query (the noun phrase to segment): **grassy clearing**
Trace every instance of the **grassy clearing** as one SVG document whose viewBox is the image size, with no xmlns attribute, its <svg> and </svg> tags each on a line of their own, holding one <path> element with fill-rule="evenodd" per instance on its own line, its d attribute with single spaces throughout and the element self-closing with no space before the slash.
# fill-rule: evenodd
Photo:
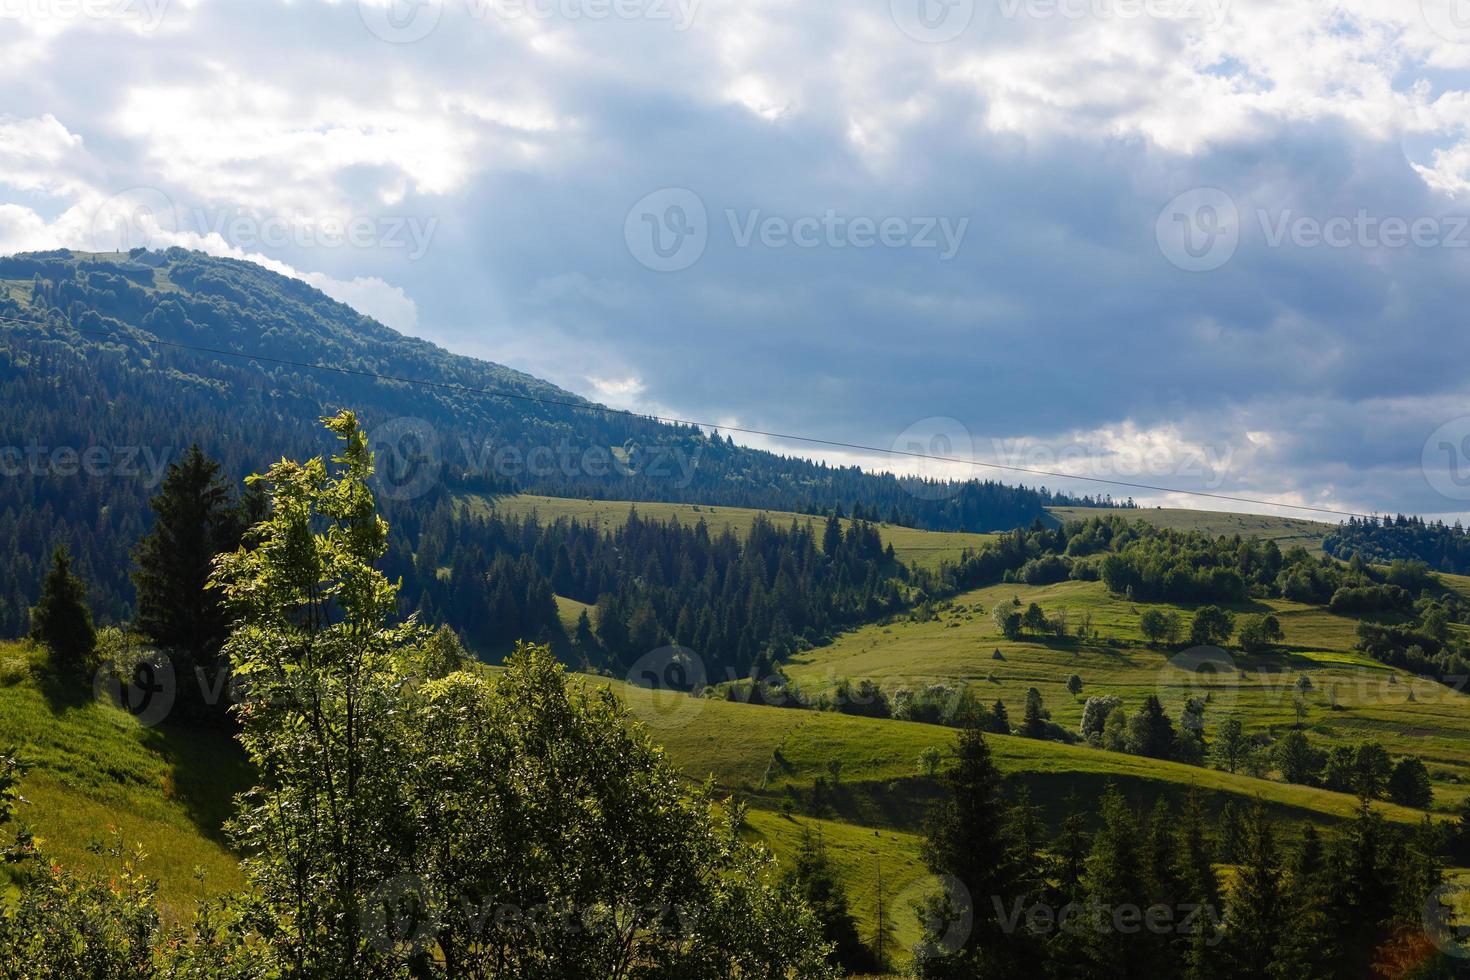
<svg viewBox="0 0 1470 980">
<path fill-rule="evenodd" d="M 1239 674 L 1220 674 L 1211 681 L 1176 666 L 1167 653 L 1146 648 L 1138 627 L 1140 615 L 1150 606 L 1110 596 L 1099 582 L 1067 582 L 1049 586 L 1001 585 L 963 594 L 934 621 L 871 625 L 838 637 L 832 644 L 799 656 L 788 672 L 806 688 L 829 689 L 838 678 L 872 678 L 888 689 L 934 683 L 965 684 L 988 703 L 1000 698 L 1018 715 L 1028 687 L 1037 687 L 1057 723 L 1075 729 L 1087 696 L 1112 693 L 1134 707 L 1148 694 L 1157 693 L 1176 717 L 1186 697 L 1210 695 L 1206 732 L 1234 714 L 1251 730 L 1283 731 L 1296 723 L 1294 683 L 1305 674 L 1313 685 L 1305 697 L 1309 734 L 1321 748 L 1376 738 L 1394 755 L 1419 755 L 1428 763 L 1436 792 L 1436 810 L 1455 810 L 1470 791 L 1470 697 L 1438 684 L 1395 672 L 1354 652 L 1356 621 L 1318 608 L 1278 600 L 1260 601 L 1237 607 L 1239 613 L 1274 611 L 1287 634 L 1281 650 L 1262 656 L 1232 655 Z M 1010 641 L 1000 636 L 988 614 L 995 604 L 1015 598 L 1040 604 L 1050 616 L 1065 612 L 1074 627 L 1087 615 L 1102 640 L 1086 643 L 1037 639 Z M 1084 681 L 1083 694 L 1074 698 L 1065 685 L 1074 672 Z M 1189 618 L 1193 607 L 1160 605 Z"/>
<path fill-rule="evenodd" d="M 1052 515 L 1062 520 L 1082 520 L 1108 514 L 1119 514 L 1130 519 L 1138 519 L 1162 528 L 1200 532 L 1214 536 L 1260 537 L 1275 540 L 1283 551 L 1294 545 L 1301 545 L 1314 554 L 1321 554 L 1324 537 L 1334 529 L 1334 525 L 1305 519 L 1183 509 L 1128 509 L 1057 507 L 1048 509 Z"/>
<path fill-rule="evenodd" d="M 108 843 L 109 829 L 114 827 L 126 847 L 141 846 L 148 856 L 143 869 L 160 882 L 163 908 L 173 915 L 184 916 L 200 900 L 239 886 L 241 879 L 236 857 L 227 849 L 219 829 L 232 811 L 232 795 L 249 785 L 244 757 L 228 736 L 144 728 L 128 713 L 93 698 L 90 689 L 59 694 L 33 672 L 36 652 L 22 644 L 3 644 L 0 653 L 0 750 L 14 751 L 28 771 L 21 788 L 29 802 L 19 816 L 45 839 L 44 850 L 64 865 L 110 871 L 110 860 L 91 853 L 92 845 Z"/>
<path fill-rule="evenodd" d="M 922 823 L 922 803 L 937 797 L 936 781 L 918 774 L 919 755 L 931 746 L 950 753 L 957 735 L 953 729 L 898 721 L 690 699 L 691 706 L 679 711 L 670 708 L 679 695 L 659 694 L 613 682 L 608 682 L 636 716 L 649 722 L 654 737 L 692 781 L 713 777 L 717 784 L 752 800 L 758 807 L 775 808 L 785 799 L 799 804 L 817 777 L 831 780 L 835 761 L 839 786 L 833 803 L 840 816 L 859 823 L 917 831 Z M 1351 817 L 1357 804 L 1352 796 L 1073 745 L 992 735 L 989 741 L 999 769 L 1028 787 L 1034 800 L 1053 817 L 1066 811 L 1071 796 L 1092 800 L 1111 781 L 1142 802 L 1162 792 L 1178 797 L 1197 787 L 1214 809 L 1230 799 L 1246 803 L 1258 798 L 1289 819 L 1328 822 Z M 1378 804 L 1388 818 L 1403 822 L 1418 821 L 1422 813 L 1388 804 Z"/>
<path fill-rule="evenodd" d="M 533 514 L 548 522 L 564 518 L 596 524 L 604 529 L 612 529 L 623 525 L 631 507 L 646 518 L 665 522 L 675 520 L 692 527 L 703 519 L 714 534 L 728 529 L 740 536 L 747 534 L 758 515 L 763 515 L 777 525 L 788 526 L 793 520 L 809 524 L 818 518 L 787 512 L 692 504 L 583 500 L 522 495 L 491 500 L 481 496 L 468 497 L 474 506 L 524 518 Z M 884 524 L 878 526 L 884 544 L 892 544 L 899 560 L 936 568 L 945 559 L 956 560 L 965 549 L 979 547 L 993 539 L 995 535 L 983 534 L 932 532 Z"/>
<path fill-rule="evenodd" d="M 908 961 L 908 952 L 920 939 L 920 927 L 911 904 L 940 887 L 925 869 L 919 856 L 920 838 L 916 835 L 884 829 L 872 829 L 839 822 L 750 810 L 746 823 L 747 837 L 764 844 L 783 865 L 792 861 L 799 847 L 804 829 L 821 836 L 829 855 L 847 887 L 849 899 L 863 939 L 870 942 L 876 930 L 880 874 L 886 915 L 897 939 L 894 960 Z"/>
</svg>

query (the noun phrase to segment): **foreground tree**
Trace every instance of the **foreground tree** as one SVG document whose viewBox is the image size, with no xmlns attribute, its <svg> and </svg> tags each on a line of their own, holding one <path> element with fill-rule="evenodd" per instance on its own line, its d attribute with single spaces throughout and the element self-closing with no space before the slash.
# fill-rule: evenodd
<svg viewBox="0 0 1470 980">
<path fill-rule="evenodd" d="M 829 974 L 817 921 L 792 887 L 769 883 L 767 859 L 738 839 L 739 809 L 718 803 L 707 788 L 690 796 L 648 737 L 607 690 L 572 687 L 547 650 L 522 646 L 494 680 L 471 670 L 451 670 L 459 655 L 413 622 L 391 624 L 397 590 L 372 565 L 384 552 L 387 531 L 368 488 L 373 459 L 354 417 L 346 412 L 326 422 L 343 444 L 332 469 L 322 460 L 277 463 L 264 478 L 274 505 L 248 548 L 220 558 L 215 576 L 238 619 L 224 650 L 251 694 L 240 707 L 241 738 L 260 780 L 233 825 L 251 892 L 246 926 L 268 942 L 271 967 L 292 976 L 477 977 L 645 976 L 736 977 Z"/>
<path fill-rule="evenodd" d="M 31 638 L 47 649 L 51 666 L 59 674 L 74 676 L 84 673 L 96 648 L 96 635 L 86 597 L 86 586 L 71 570 L 71 559 L 65 548 L 61 547 L 54 552 L 52 565 L 43 583 L 41 594 L 31 613 Z"/>
</svg>

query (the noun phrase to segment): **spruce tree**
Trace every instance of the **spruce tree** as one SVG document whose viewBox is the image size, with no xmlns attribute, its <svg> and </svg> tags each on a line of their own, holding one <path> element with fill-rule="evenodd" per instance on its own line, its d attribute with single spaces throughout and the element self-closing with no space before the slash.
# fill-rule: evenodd
<svg viewBox="0 0 1470 980">
<path fill-rule="evenodd" d="M 86 586 L 71 570 L 71 559 L 65 547 L 58 547 L 54 553 L 52 565 L 44 580 L 40 597 L 31 611 L 31 638 L 48 649 L 50 665 L 59 674 L 74 676 L 85 672 L 96 647 L 96 635 L 86 597 Z"/>
<path fill-rule="evenodd" d="M 1045 738 L 1047 733 L 1047 714 L 1043 706 L 1042 697 L 1038 689 L 1032 686 L 1027 692 L 1022 726 L 1019 734 L 1026 738 L 1037 739 Z"/>
<path fill-rule="evenodd" d="M 937 949 L 931 956 L 926 947 L 940 942 L 953 922 L 964 917 L 964 910 L 954 908 L 953 896 L 936 896 L 920 911 L 926 937 L 913 962 L 916 975 L 923 978 L 954 977 L 1016 978 L 1034 976 L 1034 963 L 1029 962 L 1027 938 L 1022 930 L 1008 930 L 1001 915 L 1029 901 L 1035 883 L 1033 869 L 1018 859 L 1013 842 L 1012 815 L 1001 794 L 1003 779 L 993 760 L 983 733 L 969 728 L 959 735 L 955 764 L 944 776 L 947 797 L 932 812 L 922 850 L 924 862 L 933 875 L 956 878 L 968 891 L 974 926 L 959 950 Z"/>
<path fill-rule="evenodd" d="M 1257 802 L 1244 822 L 1244 861 L 1239 869 L 1227 908 L 1227 936 L 1223 947 L 1232 975 L 1243 977 L 1269 977 L 1276 962 L 1284 926 L 1285 899 L 1280 858 L 1273 829 L 1262 805 Z"/>
<path fill-rule="evenodd" d="M 1141 928 L 1136 931 L 1126 931 L 1126 923 L 1121 927 L 1124 910 L 1143 910 L 1149 907 L 1151 887 L 1147 844 L 1139 820 L 1116 786 L 1110 783 L 1101 800 L 1102 826 L 1095 836 L 1088 861 L 1087 898 L 1098 909 L 1099 917 L 1087 932 L 1085 944 L 1091 975 L 1124 977 L 1165 975 L 1162 938 Z"/>
<path fill-rule="evenodd" d="M 250 504 L 238 504 L 220 474 L 220 466 L 194 445 L 178 463 L 170 464 L 159 490 L 150 502 L 156 524 L 135 548 L 133 577 L 138 599 L 136 627 L 148 640 L 167 652 L 177 677 L 192 679 L 196 668 L 205 673 L 204 684 L 181 684 L 181 693 L 224 689 L 218 677 L 219 651 L 228 633 L 229 619 L 218 592 L 207 587 L 215 556 L 238 548 L 250 510 L 261 510 L 259 492 L 250 496 Z M 225 705 L 184 704 L 181 709 L 198 717 L 219 717 Z"/>
</svg>

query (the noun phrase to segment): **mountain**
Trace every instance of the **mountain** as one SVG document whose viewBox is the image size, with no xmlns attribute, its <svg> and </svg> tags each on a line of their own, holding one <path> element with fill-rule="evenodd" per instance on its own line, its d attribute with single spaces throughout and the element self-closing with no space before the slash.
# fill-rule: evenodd
<svg viewBox="0 0 1470 980">
<path fill-rule="evenodd" d="M 383 502 L 389 520 L 410 525 L 458 493 L 532 492 L 562 497 L 691 502 L 819 513 L 834 509 L 930 529 L 990 531 L 1046 520 L 1047 505 L 1085 502 L 993 482 L 922 483 L 735 446 L 730 439 L 607 409 L 532 376 L 400 334 L 301 282 L 248 263 L 182 250 L 139 251 L 124 254 L 59 251 L 0 257 L 0 555 L 0 636 L 21 633 L 47 557 L 56 544 L 69 546 L 103 620 L 120 621 L 132 610 L 128 552 L 151 523 L 147 502 L 167 466 L 197 442 L 236 481 L 285 455 L 299 458 L 329 449 L 316 418 L 347 407 L 357 410 L 379 447 Z"/>
</svg>

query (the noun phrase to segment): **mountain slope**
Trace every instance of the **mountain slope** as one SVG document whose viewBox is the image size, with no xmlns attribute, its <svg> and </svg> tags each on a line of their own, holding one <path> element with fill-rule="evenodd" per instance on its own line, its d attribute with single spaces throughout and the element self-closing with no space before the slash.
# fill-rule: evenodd
<svg viewBox="0 0 1470 980">
<path fill-rule="evenodd" d="M 327 449 L 316 417 L 348 406 L 358 411 L 379 444 L 386 516 L 426 512 L 454 491 L 498 493 L 518 490 L 584 498 L 680 501 L 801 511 L 838 506 L 934 529 L 996 530 L 1043 519 L 1052 495 L 985 482 L 917 487 L 897 479 L 746 449 L 698 430 L 606 410 L 528 375 L 403 336 L 302 283 L 248 263 L 173 249 L 129 254 L 34 253 L 0 259 L 0 385 L 0 550 L 9 560 L 0 571 L 0 635 L 20 633 L 47 554 L 56 543 L 71 547 L 103 619 L 120 620 L 131 610 L 127 552 L 151 522 L 146 502 L 166 466 L 197 441 L 235 481 L 285 455 L 298 458 Z M 368 377 L 380 374 L 429 384 Z"/>
</svg>

